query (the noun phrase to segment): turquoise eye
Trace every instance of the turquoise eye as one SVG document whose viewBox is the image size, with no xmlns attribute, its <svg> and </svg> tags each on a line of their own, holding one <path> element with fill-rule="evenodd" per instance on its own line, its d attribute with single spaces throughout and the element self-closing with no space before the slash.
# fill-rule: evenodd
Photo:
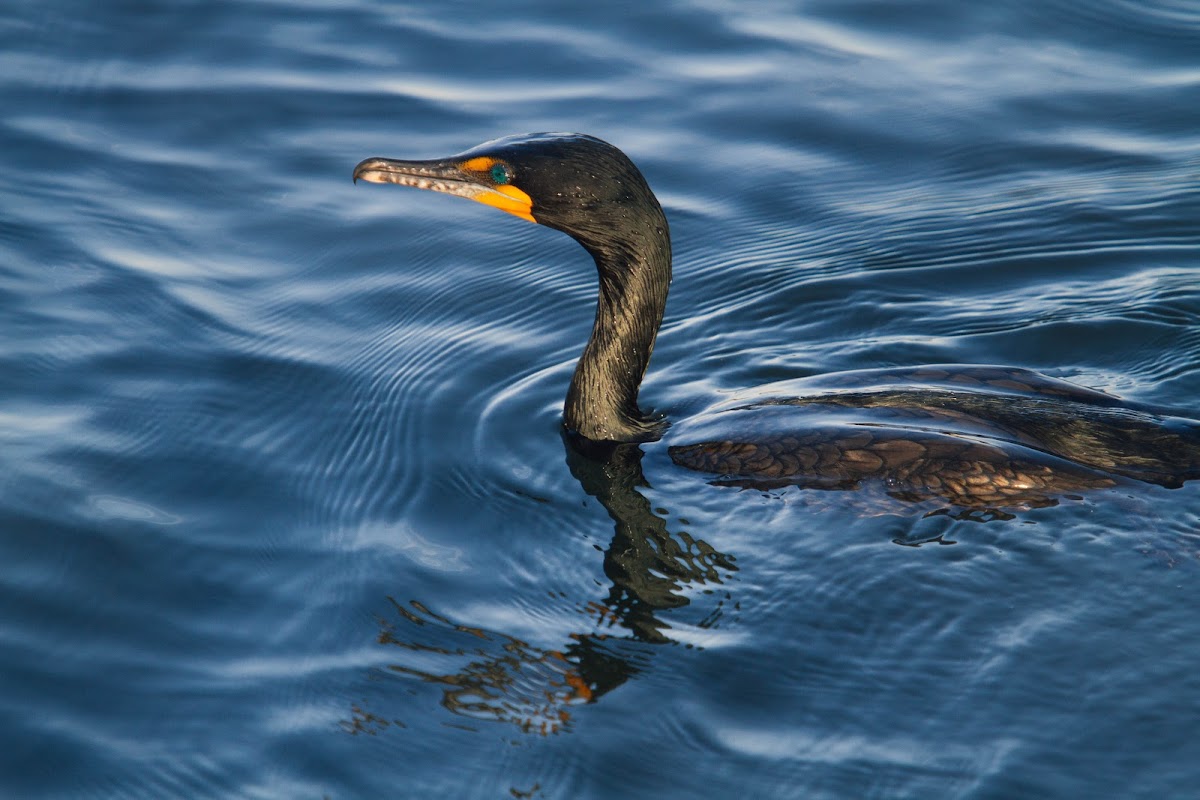
<svg viewBox="0 0 1200 800">
<path fill-rule="evenodd" d="M 511 179 L 511 173 L 508 167 L 503 164 L 495 164 L 490 171 L 490 178 L 497 184 L 507 184 Z"/>
</svg>

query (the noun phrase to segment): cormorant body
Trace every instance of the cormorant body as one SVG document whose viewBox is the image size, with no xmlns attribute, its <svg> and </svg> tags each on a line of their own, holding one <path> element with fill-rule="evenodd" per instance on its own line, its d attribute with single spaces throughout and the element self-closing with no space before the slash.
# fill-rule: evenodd
<svg viewBox="0 0 1200 800">
<path fill-rule="evenodd" d="M 939 499 L 957 506 L 985 508 L 1047 505 L 1056 497 L 1132 479 L 1174 488 L 1200 476 L 1200 422 L 1128 404 L 1116 397 L 1018 368 L 942 365 L 930 367 L 839 373 L 756 390 L 754 396 L 725 403 L 677 427 L 672 438 L 697 437 L 695 442 L 667 448 L 675 464 L 720 476 L 715 482 L 746 486 L 798 485 L 811 488 L 856 489 L 865 481 L 878 482 L 890 495 L 907 500 Z M 406 185 L 467 197 L 564 232 L 576 239 L 595 259 L 600 281 L 593 331 L 575 368 L 564 406 L 564 426 L 569 433 L 589 442 L 647 442 L 661 438 L 667 421 L 641 413 L 637 398 L 664 312 L 671 275 L 671 245 L 666 215 L 639 170 L 619 148 L 582 134 L 544 133 L 501 138 L 450 158 L 421 161 L 370 158 L 356 165 L 354 179 Z"/>
</svg>

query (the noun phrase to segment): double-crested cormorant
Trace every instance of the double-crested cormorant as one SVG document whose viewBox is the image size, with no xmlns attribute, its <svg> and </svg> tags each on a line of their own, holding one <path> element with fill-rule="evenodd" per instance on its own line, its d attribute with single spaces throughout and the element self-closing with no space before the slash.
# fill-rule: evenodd
<svg viewBox="0 0 1200 800">
<path fill-rule="evenodd" d="M 937 498 L 966 508 L 1048 504 L 1054 495 L 1115 485 L 1123 476 L 1174 488 L 1200 475 L 1200 423 L 1125 404 L 1118 398 L 1021 369 L 951 365 L 835 374 L 820 383 L 808 382 L 805 396 L 762 399 L 728 406 L 711 418 L 717 429 L 697 443 L 669 447 L 676 464 L 721 476 L 721 482 L 745 485 L 793 484 L 821 488 L 855 488 L 863 481 L 877 481 L 891 495 L 910 500 Z M 353 179 L 410 186 L 466 197 L 569 234 L 594 257 L 599 275 L 599 298 L 593 330 L 572 377 L 563 410 L 567 431 L 592 442 L 645 442 L 661 438 L 667 423 L 639 411 L 638 393 L 663 316 L 671 275 L 672 255 L 665 213 L 639 170 L 621 150 L 597 138 L 579 134 L 541 133 L 500 138 L 450 158 L 414 161 L 369 158 L 356 165 Z"/>
</svg>

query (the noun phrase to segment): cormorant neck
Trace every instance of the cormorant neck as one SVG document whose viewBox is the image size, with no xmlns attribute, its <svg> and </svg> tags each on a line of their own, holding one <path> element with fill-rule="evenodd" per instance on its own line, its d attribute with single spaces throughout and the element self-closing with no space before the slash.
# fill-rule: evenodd
<svg viewBox="0 0 1200 800">
<path fill-rule="evenodd" d="M 599 277 L 599 294 L 593 331 L 575 369 L 564 407 L 565 428 L 593 441 L 651 441 L 659 438 L 667 422 L 646 417 L 637 406 L 638 393 L 664 313 L 671 275 L 671 249 L 667 221 L 659 205 L 651 194 L 651 206 L 639 215 L 603 229 L 569 231 L 595 259 Z"/>
</svg>

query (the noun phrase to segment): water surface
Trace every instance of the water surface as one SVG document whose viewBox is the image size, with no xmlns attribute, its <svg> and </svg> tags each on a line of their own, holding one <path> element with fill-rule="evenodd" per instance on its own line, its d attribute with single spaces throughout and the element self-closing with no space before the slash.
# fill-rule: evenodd
<svg viewBox="0 0 1200 800">
<path fill-rule="evenodd" d="M 577 129 L 615 142 L 636 160 L 666 207 L 676 249 L 675 282 L 642 402 L 677 421 L 744 387 L 838 370 L 955 362 L 1022 366 L 1145 403 L 1200 414 L 1200 14 L 1192 2 L 645 3 L 589 9 L 546 4 L 231 1 L 220 3 L 16 1 L 0 15 L 0 601 L 8 612 L 0 637 L 0 795 L 67 798 L 650 797 L 1184 797 L 1199 784 L 1200 487 L 1130 486 L 986 521 L 878 511 L 849 492 L 737 492 L 672 466 L 661 443 L 600 466 L 565 450 L 557 425 L 570 371 L 590 328 L 596 276 L 587 255 L 566 236 L 451 197 L 350 183 L 350 169 L 364 156 L 438 157 L 511 132 Z"/>
</svg>

